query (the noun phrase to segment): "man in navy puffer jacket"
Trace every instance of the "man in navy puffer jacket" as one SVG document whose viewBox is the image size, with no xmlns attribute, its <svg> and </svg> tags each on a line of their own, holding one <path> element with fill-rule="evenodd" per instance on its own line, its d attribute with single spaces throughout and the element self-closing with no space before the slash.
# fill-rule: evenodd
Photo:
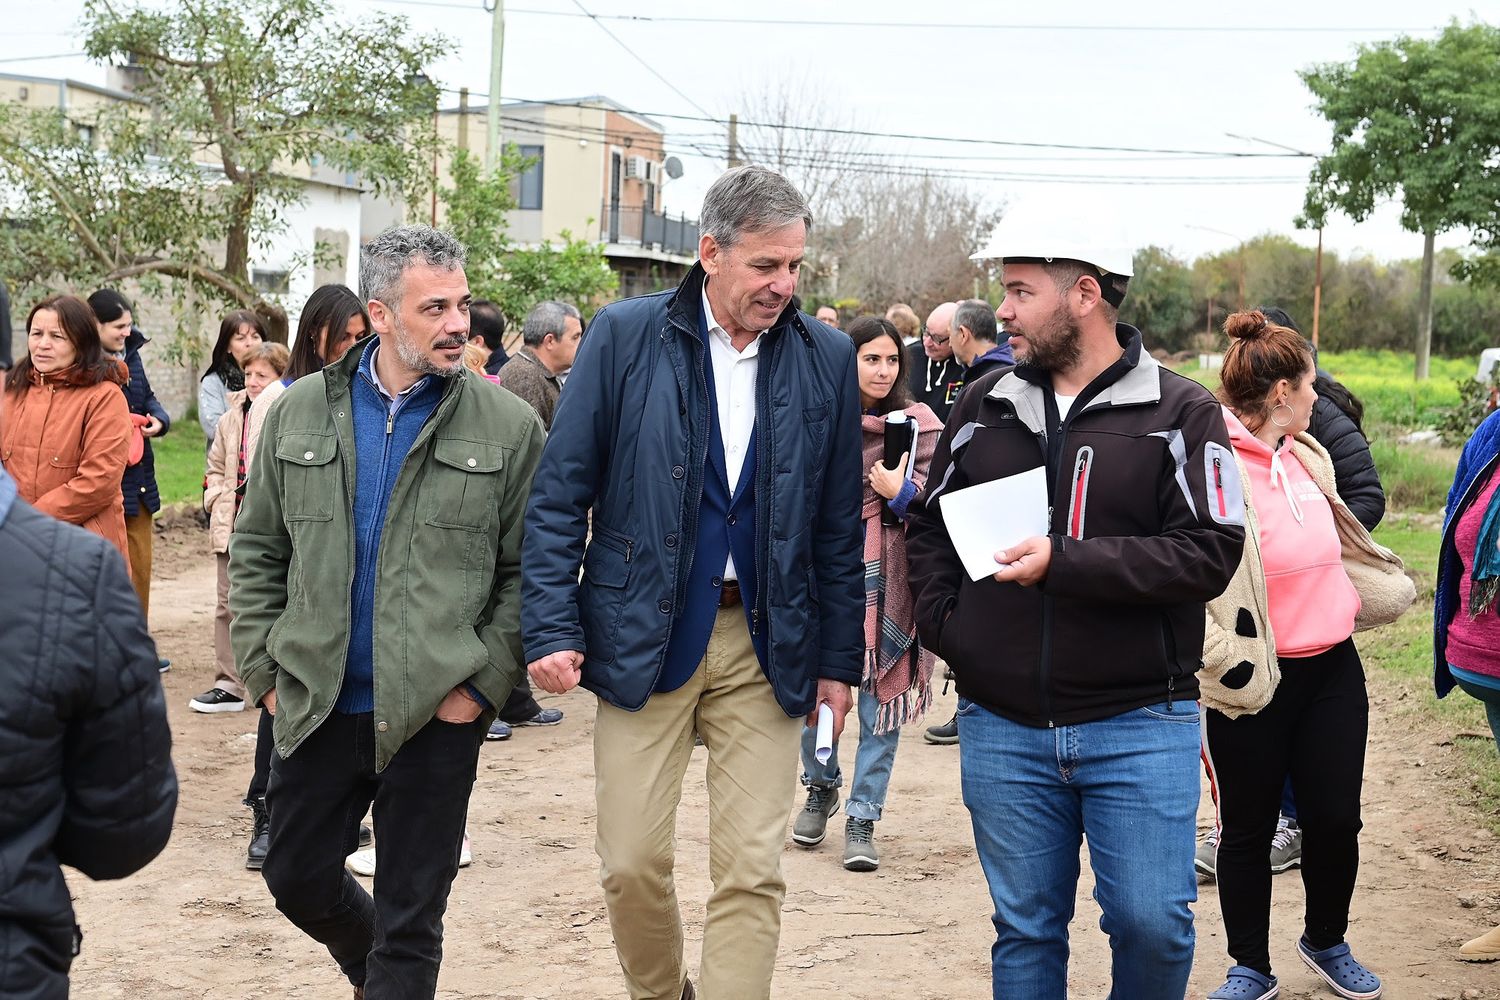
<svg viewBox="0 0 1500 1000">
<path fill-rule="evenodd" d="M 804 199 L 785 178 L 761 167 L 732 169 L 712 185 L 703 205 L 700 259 L 677 290 L 616 302 L 595 316 L 566 385 L 538 468 L 527 516 L 521 605 L 523 641 L 532 681 L 557 694 L 580 683 L 599 697 L 594 736 L 602 880 L 618 953 L 632 998 L 693 997 L 683 962 L 681 921 L 673 887 L 673 821 L 696 730 L 707 746 L 713 888 L 705 923 L 701 979 L 707 997 L 768 998 L 785 889 L 779 861 L 795 789 L 800 728 L 825 703 L 840 728 L 861 675 L 863 649 L 862 452 L 854 350 L 848 337 L 799 312 L 793 297 L 811 218 Z"/>
</svg>

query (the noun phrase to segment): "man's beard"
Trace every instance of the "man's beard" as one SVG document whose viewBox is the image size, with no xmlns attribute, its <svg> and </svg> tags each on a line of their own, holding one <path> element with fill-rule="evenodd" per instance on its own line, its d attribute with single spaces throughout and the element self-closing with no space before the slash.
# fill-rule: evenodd
<svg viewBox="0 0 1500 1000">
<path fill-rule="evenodd" d="M 1065 371 L 1077 365 L 1081 358 L 1081 332 L 1069 314 L 1065 304 L 1060 304 L 1056 310 L 1035 333 L 1023 330 L 1019 332 L 1027 341 L 1027 350 L 1024 356 L 1016 358 L 1018 366 L 1054 372 Z"/>
<path fill-rule="evenodd" d="M 413 370 L 446 378 L 458 377 L 463 370 L 462 356 L 452 366 L 443 366 L 434 361 L 415 344 L 399 317 L 393 315 L 394 336 L 394 346 L 399 357 L 407 366 Z M 451 346 L 462 348 L 466 338 L 455 335 L 434 346 L 442 347 Z"/>
</svg>

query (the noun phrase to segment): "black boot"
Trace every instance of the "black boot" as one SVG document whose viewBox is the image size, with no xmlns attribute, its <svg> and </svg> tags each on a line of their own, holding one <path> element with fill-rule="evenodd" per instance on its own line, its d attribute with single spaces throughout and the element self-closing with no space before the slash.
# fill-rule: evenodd
<svg viewBox="0 0 1500 1000">
<path fill-rule="evenodd" d="M 250 870 L 260 870 L 263 866 L 269 844 L 269 815 L 263 795 L 248 800 L 254 816 L 252 838 L 247 853 L 246 868 Z"/>
</svg>

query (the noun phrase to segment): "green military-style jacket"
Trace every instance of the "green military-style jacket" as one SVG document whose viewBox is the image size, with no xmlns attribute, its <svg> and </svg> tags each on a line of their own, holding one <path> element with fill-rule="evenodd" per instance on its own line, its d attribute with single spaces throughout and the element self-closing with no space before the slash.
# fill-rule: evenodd
<svg viewBox="0 0 1500 1000">
<path fill-rule="evenodd" d="M 373 650 L 376 770 L 382 770 L 401 746 L 431 720 L 440 701 L 456 686 L 468 682 L 498 709 L 525 671 L 519 634 L 520 563 L 524 512 L 545 434 L 531 407 L 468 372 L 451 380 L 404 461 L 390 498 L 376 568 Z M 355 464 L 352 385 L 366 341 L 352 347 L 340 361 L 291 385 L 266 416 L 230 544 L 231 637 L 238 668 L 253 704 L 275 689 L 274 746 L 287 757 L 330 715 L 340 692 L 348 652 L 355 545 L 352 516 Z"/>
</svg>

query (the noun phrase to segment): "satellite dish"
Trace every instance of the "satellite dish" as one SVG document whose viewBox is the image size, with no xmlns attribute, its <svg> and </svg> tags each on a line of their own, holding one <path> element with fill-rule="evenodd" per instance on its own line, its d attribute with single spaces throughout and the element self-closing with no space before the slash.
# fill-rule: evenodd
<svg viewBox="0 0 1500 1000">
<path fill-rule="evenodd" d="M 675 156 L 670 156 L 664 161 L 663 168 L 669 179 L 678 179 L 683 175 L 684 171 L 682 164 L 679 158 Z"/>
</svg>

